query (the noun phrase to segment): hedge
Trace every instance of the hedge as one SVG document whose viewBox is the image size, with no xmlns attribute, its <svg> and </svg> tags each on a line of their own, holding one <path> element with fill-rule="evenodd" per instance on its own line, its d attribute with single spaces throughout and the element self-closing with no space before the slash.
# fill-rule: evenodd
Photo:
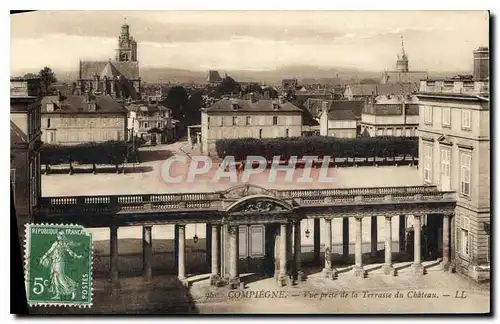
<svg viewBox="0 0 500 324">
<path fill-rule="evenodd" d="M 399 156 L 405 157 L 409 156 L 413 158 L 418 157 L 418 137 L 392 137 L 388 136 L 380 137 L 339 138 L 322 136 L 312 136 L 310 137 L 295 137 L 264 139 L 249 138 L 233 139 L 222 139 L 216 141 L 216 150 L 219 157 L 234 156 L 236 161 L 241 161 L 246 159 L 248 155 L 263 156 L 268 160 L 272 160 L 273 156 L 280 156 L 285 160 L 292 156 L 302 157 L 305 156 L 311 156 L 343 158 L 385 158 Z"/>
<path fill-rule="evenodd" d="M 41 164 L 49 165 L 53 165 L 76 162 L 80 164 L 108 164 L 117 165 L 126 162 L 130 162 L 137 161 L 137 150 L 142 143 L 140 139 L 136 139 L 135 148 L 132 142 L 118 141 L 110 141 L 98 143 L 91 142 L 74 145 L 51 145 L 46 144 L 41 147 L 40 158 Z"/>
</svg>

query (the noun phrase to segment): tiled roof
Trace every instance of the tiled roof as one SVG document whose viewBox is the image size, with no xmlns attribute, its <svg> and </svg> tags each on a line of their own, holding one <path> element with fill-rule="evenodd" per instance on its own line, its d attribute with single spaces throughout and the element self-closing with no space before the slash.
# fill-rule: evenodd
<svg viewBox="0 0 500 324">
<path fill-rule="evenodd" d="M 328 113 L 328 120 L 356 120 L 357 118 L 351 110 L 346 109 L 343 109 L 339 110 L 330 110 Z"/>
<path fill-rule="evenodd" d="M 10 121 L 10 130 L 11 142 L 11 146 L 19 144 L 23 144 L 27 143 L 27 136 L 14 122 Z"/>
<path fill-rule="evenodd" d="M 47 103 L 54 103 L 55 105 L 53 113 L 87 113 L 92 114 L 107 113 L 126 114 L 127 110 L 121 104 L 111 97 L 104 95 L 92 96 L 93 99 L 96 105 L 96 111 L 89 111 L 87 104 L 85 101 L 85 96 L 70 95 L 66 96 L 48 96 L 43 98 L 42 101 L 41 112 L 45 114 L 50 114 L 47 110 Z"/>
<path fill-rule="evenodd" d="M 419 85 L 416 83 L 397 83 L 393 84 L 356 84 L 347 86 L 351 89 L 352 95 L 357 96 L 383 95 L 405 95 L 414 93 L 418 91 Z"/>
<path fill-rule="evenodd" d="M 117 69 L 111 62 L 108 62 L 102 71 L 100 75 L 101 80 L 102 79 L 105 77 L 109 78 L 114 79 L 122 75 Z"/>
<path fill-rule="evenodd" d="M 386 71 L 383 75 L 383 82 L 388 84 L 395 83 L 417 83 L 421 81 L 419 80 L 426 79 L 428 76 L 427 72 L 421 71 L 411 71 L 407 72 L 391 71 Z"/>
<path fill-rule="evenodd" d="M 214 70 L 210 70 L 208 74 L 208 82 L 222 82 L 222 79 L 218 71 Z"/>
<path fill-rule="evenodd" d="M 356 117 L 360 118 L 365 104 L 364 101 L 358 100 L 329 100 L 310 98 L 304 103 L 304 107 L 309 110 L 312 116 L 318 117 L 322 109 L 323 102 L 328 102 L 328 111 L 335 110 L 350 110 Z"/>
<path fill-rule="evenodd" d="M 166 111 L 170 110 L 170 109 L 164 106 L 159 104 L 139 103 L 132 103 L 134 104 L 126 105 L 125 108 L 129 111 L 141 111 L 145 112 L 145 111 L 149 112 Z"/>
<path fill-rule="evenodd" d="M 132 80 L 139 79 L 139 67 L 137 61 L 116 61 L 112 62 L 108 61 L 81 61 L 80 64 L 80 78 L 88 80 L 89 79 L 93 79 L 94 75 L 100 76 L 110 63 L 113 68 L 114 68 L 122 75 L 127 79 Z"/>
<path fill-rule="evenodd" d="M 218 101 L 206 110 L 208 112 L 232 112 L 236 111 L 253 112 L 271 112 L 275 111 L 280 112 L 286 111 L 289 112 L 301 112 L 302 110 L 296 106 L 289 102 L 285 102 L 277 105 L 279 106 L 278 110 L 273 109 L 273 100 L 260 100 L 253 102 L 249 100 L 239 99 L 223 99 Z M 233 103 L 238 104 L 238 109 L 236 110 L 233 109 Z"/>
</svg>

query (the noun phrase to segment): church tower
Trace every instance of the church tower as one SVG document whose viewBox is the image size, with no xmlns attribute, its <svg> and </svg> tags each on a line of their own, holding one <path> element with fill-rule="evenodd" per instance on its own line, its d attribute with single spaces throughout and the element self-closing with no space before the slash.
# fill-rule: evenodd
<svg viewBox="0 0 500 324">
<path fill-rule="evenodd" d="M 121 61 L 125 62 L 129 61 L 137 61 L 137 44 L 135 40 L 130 36 L 129 25 L 125 23 L 121 28 L 121 33 L 118 39 L 118 47 L 116 55 L 116 61 Z"/>
<path fill-rule="evenodd" d="M 401 72 L 408 72 L 409 70 L 409 66 L 408 57 L 405 51 L 404 46 L 404 41 L 402 36 L 401 39 L 401 55 L 398 55 L 398 59 L 396 65 L 396 71 Z"/>
</svg>

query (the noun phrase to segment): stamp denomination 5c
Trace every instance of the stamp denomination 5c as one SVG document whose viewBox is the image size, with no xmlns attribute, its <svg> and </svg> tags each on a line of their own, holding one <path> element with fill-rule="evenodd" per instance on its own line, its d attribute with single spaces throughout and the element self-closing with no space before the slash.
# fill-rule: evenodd
<svg viewBox="0 0 500 324">
<path fill-rule="evenodd" d="M 25 282 L 28 302 L 30 306 L 65 306 L 88 307 L 92 305 L 92 237 L 82 226 L 76 225 L 50 224 L 27 224 L 25 240 Z"/>
</svg>

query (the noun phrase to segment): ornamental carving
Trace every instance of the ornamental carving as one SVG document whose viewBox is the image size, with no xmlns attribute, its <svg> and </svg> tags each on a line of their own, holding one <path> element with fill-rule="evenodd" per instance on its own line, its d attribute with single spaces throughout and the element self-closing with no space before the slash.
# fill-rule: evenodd
<svg viewBox="0 0 500 324">
<path fill-rule="evenodd" d="M 254 185 L 246 184 L 242 184 L 244 185 L 239 185 L 232 187 L 225 191 L 221 193 L 221 197 L 227 199 L 237 199 L 253 195 L 260 195 L 275 196 L 274 192 Z"/>
<path fill-rule="evenodd" d="M 232 211 L 236 212 L 251 213 L 274 212 L 286 211 L 286 209 L 282 206 L 275 202 L 267 200 L 256 200 L 252 201 L 243 203 L 239 206 L 238 206 Z"/>
</svg>

